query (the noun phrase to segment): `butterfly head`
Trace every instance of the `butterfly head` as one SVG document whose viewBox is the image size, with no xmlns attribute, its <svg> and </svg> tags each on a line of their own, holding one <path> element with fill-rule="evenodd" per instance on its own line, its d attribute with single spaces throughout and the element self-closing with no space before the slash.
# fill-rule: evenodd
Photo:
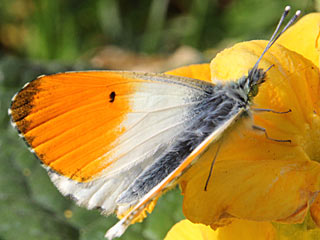
<svg viewBox="0 0 320 240">
<path fill-rule="evenodd" d="M 265 82 L 266 73 L 267 72 L 262 69 L 260 69 L 254 68 L 250 70 L 247 77 L 248 86 L 247 93 L 249 100 L 249 101 L 255 97 L 258 93 L 259 89 L 259 86 L 264 82 Z"/>
</svg>

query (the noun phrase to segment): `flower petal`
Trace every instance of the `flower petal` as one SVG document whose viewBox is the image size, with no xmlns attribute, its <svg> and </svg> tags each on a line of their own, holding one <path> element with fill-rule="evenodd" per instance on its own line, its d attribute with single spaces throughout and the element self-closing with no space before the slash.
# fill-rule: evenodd
<svg viewBox="0 0 320 240">
<path fill-rule="evenodd" d="M 192 78 L 211 82 L 210 64 L 193 64 L 195 65 L 191 65 L 182 67 L 166 72 L 166 74 L 174 75 Z"/>
<path fill-rule="evenodd" d="M 282 45 L 289 49 L 301 54 L 302 55 L 312 61 L 315 65 L 319 66 L 319 41 L 320 19 L 320 13 L 312 13 L 307 15 L 302 18 L 292 27 L 277 40 L 277 43 Z"/>
<path fill-rule="evenodd" d="M 304 218 L 309 202 L 319 188 L 320 168 L 316 162 L 311 161 L 299 147 L 286 146 L 266 139 L 262 136 L 253 136 L 258 134 L 240 129 L 230 134 L 228 138 L 223 140 L 223 144 L 214 168 L 207 191 L 203 191 L 208 176 L 211 162 L 216 151 L 215 147 L 210 148 L 203 156 L 182 178 L 182 189 L 185 196 L 183 208 L 185 216 L 195 223 L 199 222 L 217 227 L 226 223 L 226 219 L 233 217 L 259 221 L 268 221 L 277 220 L 283 222 L 301 222 Z"/>
<path fill-rule="evenodd" d="M 309 240 L 320 239 L 320 230 L 314 223 L 309 215 L 308 215 L 305 220 L 302 224 L 287 224 L 273 223 L 274 228 L 276 233 L 276 239 L 283 240 L 293 239 L 296 240 Z"/>
<path fill-rule="evenodd" d="M 243 220 L 234 220 L 230 225 L 218 229 L 218 239 L 221 240 L 232 240 L 236 239 L 255 240 L 270 240 L 275 239 L 275 230 L 271 223 L 267 222 L 258 222 Z"/>
<path fill-rule="evenodd" d="M 229 225 L 225 227 L 220 228 L 214 232 L 210 227 L 200 224 L 194 224 L 187 220 L 183 220 L 173 226 L 166 236 L 165 240 L 195 240 L 193 239 L 202 240 L 232 240 L 236 239 L 255 240 L 270 240 L 275 238 L 275 230 L 271 223 L 263 222 L 257 222 L 241 220 L 236 220 Z"/>
<path fill-rule="evenodd" d="M 320 110 L 320 76 L 318 68 L 311 62 L 302 56 L 279 45 L 274 45 L 266 54 L 260 63 L 261 68 L 266 69 L 273 65 L 273 66 L 267 73 L 266 82 L 262 84 L 259 90 L 259 94 L 254 98 L 254 108 L 259 108 L 270 109 L 278 111 L 286 111 L 292 109 L 292 113 L 284 114 L 263 113 L 254 115 L 256 124 L 267 128 L 270 136 L 278 136 L 277 139 L 283 139 L 290 134 L 290 140 L 295 140 L 297 144 L 303 147 L 311 159 L 320 161 L 320 120 L 319 116 Z M 266 41 L 251 41 L 243 43 L 237 44 L 232 48 L 227 49 L 220 53 L 210 64 L 212 78 L 224 81 L 236 80 L 245 75 L 256 62 L 266 45 Z"/>
<path fill-rule="evenodd" d="M 317 197 L 311 206 L 310 210 L 310 214 L 315 224 L 319 227 L 320 227 L 320 195 L 319 193 Z"/>
<path fill-rule="evenodd" d="M 309 205 L 320 189 L 320 164 L 313 160 L 320 160 L 320 116 L 316 113 L 320 112 L 319 103 L 319 70 L 311 62 L 300 55 L 276 44 L 264 57 L 259 66 L 265 69 L 275 64 L 268 72 L 266 81 L 260 88 L 258 96 L 254 99 L 255 107 L 282 111 L 293 110 L 286 114 L 264 113 L 254 114 L 254 123 L 266 129 L 269 136 L 275 139 L 290 139 L 293 143 L 280 143 L 266 138 L 264 134 L 254 131 L 247 127 L 247 121 L 237 125 L 229 134 L 225 134 L 207 191 L 203 190 L 209 174 L 210 165 L 217 149 L 217 145 L 212 146 L 181 178 L 181 187 L 185 196 L 183 209 L 186 217 L 196 223 L 200 222 L 215 227 L 223 226 L 232 218 L 238 218 L 259 221 L 277 221 L 291 223 L 302 222 L 307 212 Z M 220 53 L 211 63 L 211 74 L 213 78 L 222 81 L 237 79 L 247 73 L 254 64 L 266 45 L 266 41 L 253 41 L 239 44 Z"/>
<path fill-rule="evenodd" d="M 164 240 L 196 240 L 194 239 L 201 240 L 214 240 L 218 239 L 217 237 L 218 233 L 214 231 L 209 227 L 202 224 L 194 224 L 191 222 L 187 220 L 182 220 L 173 226 L 166 236 Z"/>
</svg>

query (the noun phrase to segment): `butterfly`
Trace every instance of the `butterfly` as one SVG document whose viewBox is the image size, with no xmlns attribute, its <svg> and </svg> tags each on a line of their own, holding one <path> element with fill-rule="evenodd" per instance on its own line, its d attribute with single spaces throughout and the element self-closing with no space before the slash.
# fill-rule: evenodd
<svg viewBox="0 0 320 240">
<path fill-rule="evenodd" d="M 275 31 L 259 59 L 246 75 L 235 81 L 215 84 L 195 79 L 164 74 L 140 73 L 136 72 L 98 71 L 69 72 L 39 77 L 27 84 L 13 97 L 9 113 L 12 123 L 31 150 L 40 160 L 47 171 L 52 181 L 63 195 L 71 197 L 76 203 L 89 209 L 98 208 L 106 215 L 116 212 L 125 216 L 105 234 L 108 239 L 121 236 L 134 219 L 146 209 L 150 202 L 176 183 L 178 178 L 195 162 L 208 147 L 219 140 L 235 123 L 251 116 L 251 106 L 260 86 L 265 80 L 267 72 L 259 68 L 259 63 L 264 55 L 276 41 L 300 15 L 300 10 L 292 17 L 281 32 L 281 26 L 290 9 L 286 7 Z"/>
</svg>

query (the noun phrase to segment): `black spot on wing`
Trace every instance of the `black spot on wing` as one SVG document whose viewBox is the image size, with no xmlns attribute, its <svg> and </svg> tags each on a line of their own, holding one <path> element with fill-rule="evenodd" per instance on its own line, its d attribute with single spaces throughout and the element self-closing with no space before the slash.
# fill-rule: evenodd
<svg viewBox="0 0 320 240">
<path fill-rule="evenodd" d="M 116 93 L 114 91 L 110 93 L 109 98 L 110 98 L 109 102 L 112 102 L 110 103 L 114 102 L 116 95 Z"/>
</svg>

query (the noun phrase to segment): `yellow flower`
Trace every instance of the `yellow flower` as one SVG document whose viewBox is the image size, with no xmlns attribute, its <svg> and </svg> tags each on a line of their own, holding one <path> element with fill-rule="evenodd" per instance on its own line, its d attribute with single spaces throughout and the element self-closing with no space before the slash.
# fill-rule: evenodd
<svg viewBox="0 0 320 240">
<path fill-rule="evenodd" d="M 210 226 L 221 234 L 228 229 L 240 229 L 239 226 L 248 226 L 256 224 L 264 229 L 269 237 L 264 239 L 272 239 L 277 232 L 281 232 L 275 223 L 302 223 L 311 208 L 310 215 L 315 223 L 320 224 L 320 199 L 318 195 L 320 188 L 320 85 L 318 40 L 319 36 L 320 14 L 315 13 L 306 16 L 281 37 L 263 58 L 259 67 L 265 69 L 273 66 L 267 73 L 266 82 L 261 85 L 258 95 L 254 99 L 254 108 L 270 109 L 282 112 L 292 110 L 288 113 L 278 114 L 270 112 L 258 113 L 254 111 L 253 121 L 255 125 L 265 128 L 270 138 L 282 140 L 291 140 L 291 143 L 282 143 L 270 140 L 262 133 L 253 130 L 246 122 L 226 135 L 223 140 L 207 190 L 203 191 L 209 174 L 210 165 L 217 150 L 217 144 L 211 147 L 180 179 L 180 184 L 184 196 L 183 209 L 185 215 L 192 223 L 202 223 Z M 202 79 L 208 81 L 225 81 L 236 80 L 246 74 L 255 63 L 266 45 L 266 41 L 252 41 L 238 44 L 220 53 L 210 64 L 194 65 L 174 70 L 167 73 Z M 218 233 L 212 232 L 213 236 Z"/>
<path fill-rule="evenodd" d="M 201 224 L 195 224 L 187 220 L 182 220 L 182 221 L 173 226 L 173 227 L 168 233 L 165 240 L 225 240 L 232 240 L 236 239 L 245 240 L 269 240 L 273 239 L 276 235 L 275 230 L 271 223 L 265 222 L 256 222 L 244 220 L 236 220 L 227 226 L 222 227 L 215 231 L 208 226 Z"/>
<path fill-rule="evenodd" d="M 173 226 L 166 236 L 165 240 L 236 240 L 271 240 L 275 239 L 282 240 L 303 240 L 320 239 L 320 228 L 311 228 L 307 224 L 301 225 L 293 224 L 279 225 L 268 222 L 260 222 L 244 220 L 235 220 L 229 225 L 214 230 L 208 226 L 201 224 L 195 224 L 187 220 L 183 220 Z"/>
</svg>

